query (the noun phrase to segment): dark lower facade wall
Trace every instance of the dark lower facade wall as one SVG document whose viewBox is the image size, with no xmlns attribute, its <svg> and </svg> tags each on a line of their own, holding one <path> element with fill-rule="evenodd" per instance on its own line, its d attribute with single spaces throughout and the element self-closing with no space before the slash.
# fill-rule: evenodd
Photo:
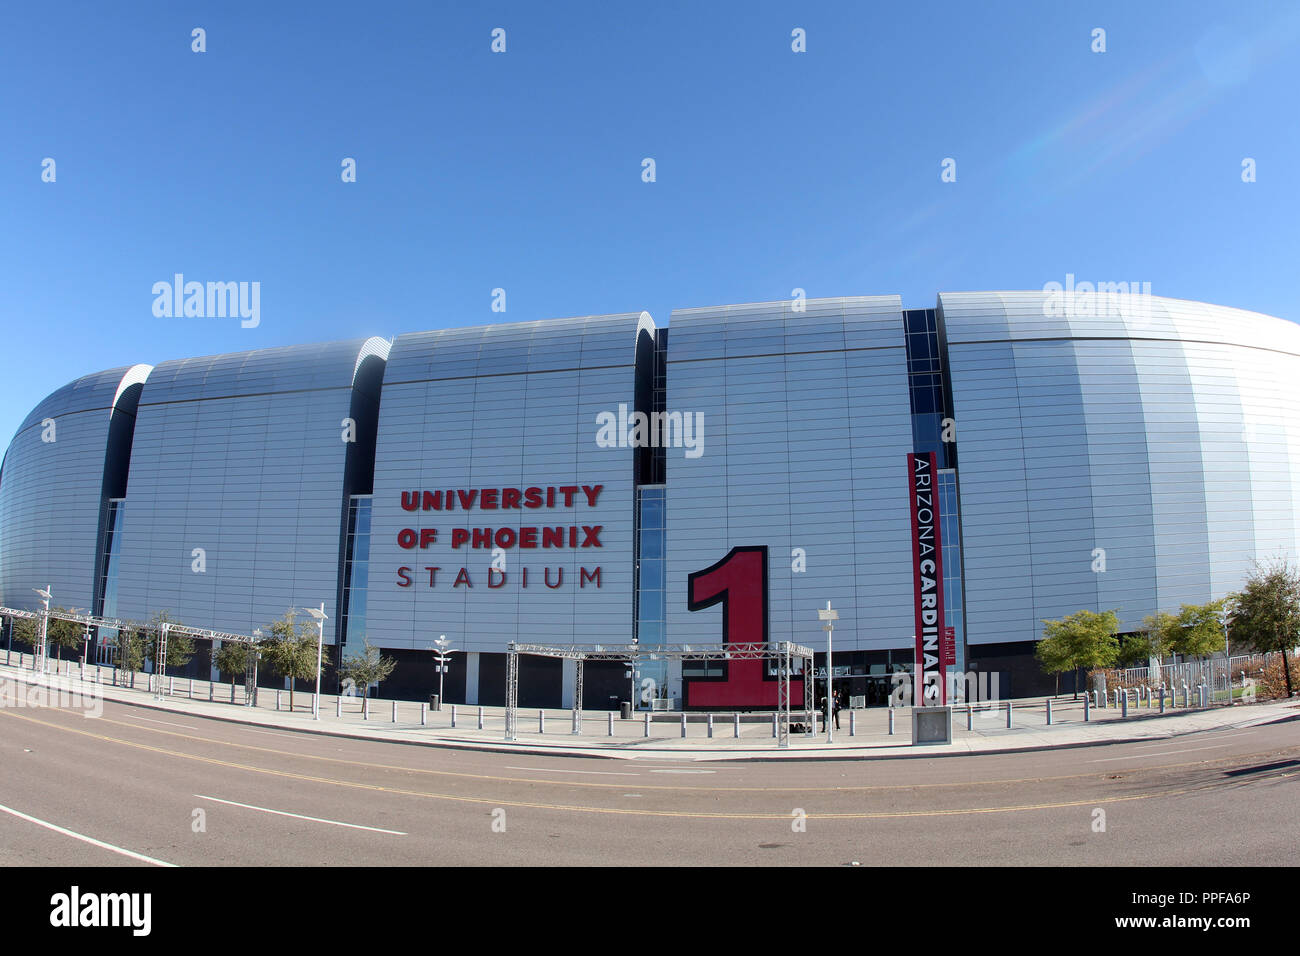
<svg viewBox="0 0 1300 956">
<path fill-rule="evenodd" d="M 981 699 L 1045 696 L 1056 692 L 1056 676 L 1043 673 L 1034 655 L 1034 641 L 969 646 L 967 653 L 969 679 Z M 887 651 L 848 651 L 834 654 L 835 668 L 849 667 L 849 676 L 836 678 L 836 689 L 872 708 L 887 706 L 894 670 L 911 668 L 910 648 Z M 451 655 L 442 688 L 444 702 L 504 706 L 506 689 L 506 655 L 502 653 L 478 653 L 477 695 L 468 695 L 469 660 L 463 652 Z M 428 651 L 387 649 L 382 652 L 398 662 L 390 678 L 371 690 L 371 697 L 424 702 L 440 690 L 434 656 Z M 571 690 L 565 687 L 565 665 L 560 659 L 521 656 L 518 706 L 526 708 L 561 708 L 571 700 Z M 632 690 L 624 663 L 600 661 L 584 664 L 583 709 L 618 711 L 621 702 L 629 700 Z M 170 667 L 168 673 L 177 679 L 208 680 L 211 672 L 211 642 L 196 639 L 193 658 L 184 665 Z M 328 648 L 332 662 L 324 670 L 321 689 L 328 694 L 338 693 L 337 648 Z M 1084 688 L 1086 675 L 1061 674 L 1059 692 L 1067 695 Z M 285 688 L 285 679 L 264 669 L 258 675 L 259 687 Z M 824 681 L 816 681 L 813 698 L 819 702 L 825 694 Z M 312 692 L 313 681 L 298 681 L 296 691 Z M 62 659 L 79 660 L 80 651 L 63 650 Z M 815 666 L 825 667 L 825 653 L 815 655 Z M 14 650 L 31 650 L 14 640 Z"/>
</svg>

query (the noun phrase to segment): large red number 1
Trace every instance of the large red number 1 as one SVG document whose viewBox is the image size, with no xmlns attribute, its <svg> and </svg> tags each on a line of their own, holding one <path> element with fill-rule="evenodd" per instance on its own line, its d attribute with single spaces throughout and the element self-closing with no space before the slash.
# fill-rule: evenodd
<svg viewBox="0 0 1300 956">
<path fill-rule="evenodd" d="M 720 562 L 688 576 L 688 609 L 695 612 L 722 603 L 723 644 L 768 643 L 768 550 L 766 546 L 734 547 Z M 688 708 L 737 707 L 775 707 L 778 702 L 778 681 L 765 674 L 763 660 L 736 660 L 725 663 L 723 679 L 704 679 L 686 682 L 684 706 Z M 792 680 L 791 700 L 802 699 L 802 691 L 797 692 Z"/>
</svg>

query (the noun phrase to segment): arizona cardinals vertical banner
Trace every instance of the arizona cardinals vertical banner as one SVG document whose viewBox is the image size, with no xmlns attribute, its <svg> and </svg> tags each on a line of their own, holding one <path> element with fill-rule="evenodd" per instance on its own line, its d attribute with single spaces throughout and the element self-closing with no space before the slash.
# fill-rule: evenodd
<svg viewBox="0 0 1300 956">
<path fill-rule="evenodd" d="M 944 632 L 942 563 L 938 503 L 936 492 L 936 456 L 932 453 L 908 455 L 910 502 L 912 526 L 915 611 L 915 658 L 913 703 L 919 706 L 946 705 L 945 661 L 941 649 L 941 636 Z"/>
</svg>

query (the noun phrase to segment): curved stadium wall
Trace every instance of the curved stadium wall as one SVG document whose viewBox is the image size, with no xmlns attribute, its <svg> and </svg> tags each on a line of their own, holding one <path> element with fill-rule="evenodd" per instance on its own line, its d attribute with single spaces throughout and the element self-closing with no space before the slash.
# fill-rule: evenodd
<svg viewBox="0 0 1300 956">
<path fill-rule="evenodd" d="M 1253 312 L 1150 296 L 1063 297 L 1053 292 L 943 293 L 932 310 L 906 310 L 896 296 L 762 303 L 677 311 L 661 330 L 643 313 L 497 325 L 162 362 L 84 376 L 38 404 L 15 435 L 0 469 L 0 605 L 34 608 L 32 588 L 53 585 L 56 604 L 141 619 L 163 609 L 189 624 L 248 633 L 296 606 L 327 604 L 327 640 L 349 653 L 365 637 L 400 659 L 389 694 L 428 692 L 431 640 L 445 633 L 458 648 L 447 689 L 472 704 L 500 698 L 504 647 L 511 639 L 547 643 L 718 642 L 722 607 L 687 610 L 686 578 L 739 546 L 767 546 L 769 637 L 821 646 L 815 610 L 831 599 L 839 611 L 835 660 L 866 676 L 910 660 L 913 625 L 906 453 L 934 450 L 941 470 L 947 619 L 959 630 L 960 663 L 1006 672 L 1012 693 L 1031 693 L 1041 680 L 1030 655 L 1045 618 L 1114 607 L 1128 630 L 1150 613 L 1219 597 L 1240 584 L 1255 559 L 1298 554 L 1300 485 L 1300 326 Z M 700 415 L 699 448 L 644 449 L 598 441 L 597 417 L 639 411 Z M 564 698 L 561 665 L 537 665 L 524 704 L 550 704 Z M 627 692 L 620 668 L 588 676 L 589 705 Z M 531 489 L 556 491 L 534 509 L 500 507 Z M 540 548 L 542 528 L 566 529 L 562 546 Z M 521 547 L 535 525 L 538 545 Z"/>
</svg>

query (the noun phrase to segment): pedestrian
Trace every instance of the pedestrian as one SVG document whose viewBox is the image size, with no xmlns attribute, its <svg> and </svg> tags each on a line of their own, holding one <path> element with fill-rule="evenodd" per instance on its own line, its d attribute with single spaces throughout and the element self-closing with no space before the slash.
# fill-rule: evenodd
<svg viewBox="0 0 1300 956">
<path fill-rule="evenodd" d="M 841 699 L 842 691 L 837 691 L 833 696 L 833 712 L 835 728 L 836 730 L 840 730 L 839 714 L 841 707 Z"/>
</svg>

